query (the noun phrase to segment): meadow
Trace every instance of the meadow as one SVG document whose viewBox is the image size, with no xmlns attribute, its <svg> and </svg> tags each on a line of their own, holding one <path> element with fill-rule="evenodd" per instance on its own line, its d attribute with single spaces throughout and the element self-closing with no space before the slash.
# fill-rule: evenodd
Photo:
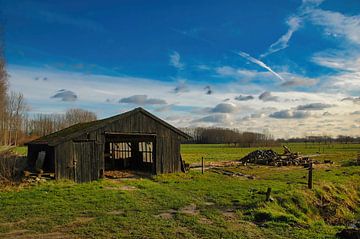
<svg viewBox="0 0 360 239">
<path fill-rule="evenodd" d="M 120 180 L 104 179 L 89 183 L 78 184 L 68 181 L 49 181 L 33 185 L 23 185 L 4 187 L 0 190 L 0 238 L 179 238 L 335 238 L 336 232 L 360 219 L 360 167 L 351 164 L 360 150 L 360 144 L 336 144 L 330 145 L 308 144 L 288 144 L 291 150 L 314 156 L 318 160 L 330 159 L 335 163 L 314 165 L 314 190 L 307 189 L 307 170 L 302 167 L 275 167 L 251 165 L 225 168 L 227 170 L 252 175 L 254 179 L 243 177 L 233 177 L 208 171 L 203 174 L 198 170 L 192 170 L 188 173 L 166 174 L 147 178 Z M 188 163 L 198 163 L 203 156 L 206 163 L 218 161 L 238 160 L 255 148 L 236 148 L 225 145 L 191 145 L 183 144 L 182 149 L 182 157 Z M 265 192 L 268 187 L 272 188 L 273 201 L 265 202 Z M 282 147 L 274 147 L 275 151 L 282 152 Z M 16 150 L 20 153 L 27 150 L 23 148 Z"/>
</svg>

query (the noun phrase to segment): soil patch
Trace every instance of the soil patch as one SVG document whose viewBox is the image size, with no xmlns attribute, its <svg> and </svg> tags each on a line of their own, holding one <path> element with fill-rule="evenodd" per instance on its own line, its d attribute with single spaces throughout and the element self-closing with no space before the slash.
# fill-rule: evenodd
<svg viewBox="0 0 360 239">
<path fill-rule="evenodd" d="M 122 210 L 116 210 L 114 211 L 109 212 L 106 214 L 111 215 L 123 215 L 126 213 Z"/>
<path fill-rule="evenodd" d="M 200 222 L 198 223 L 209 225 L 213 224 L 213 222 L 209 219 L 205 217 L 200 217 L 198 221 Z"/>
<path fill-rule="evenodd" d="M 192 204 L 188 205 L 180 209 L 180 213 L 181 213 L 189 215 L 195 215 L 199 214 L 199 210 L 197 210 L 197 208 L 195 204 Z"/>
<path fill-rule="evenodd" d="M 172 219 L 177 212 L 177 211 L 173 209 L 169 209 L 171 210 L 168 210 L 157 215 L 155 215 L 156 218 L 167 219 Z"/>
<path fill-rule="evenodd" d="M 115 187 L 107 186 L 109 187 L 104 187 L 104 189 L 113 190 L 127 191 L 131 191 L 138 190 L 138 188 L 134 186 L 131 186 L 126 185 L 119 187 Z"/>
</svg>

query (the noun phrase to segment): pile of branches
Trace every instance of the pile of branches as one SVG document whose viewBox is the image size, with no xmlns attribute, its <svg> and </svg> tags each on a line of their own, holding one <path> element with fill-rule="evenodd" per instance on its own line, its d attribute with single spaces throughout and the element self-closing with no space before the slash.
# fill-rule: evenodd
<svg viewBox="0 0 360 239">
<path fill-rule="evenodd" d="M 284 147 L 284 154 L 279 154 L 272 150 L 271 149 L 267 150 L 257 150 L 250 153 L 246 156 L 239 160 L 241 163 L 245 164 L 249 163 L 262 165 L 279 166 L 301 165 L 305 165 L 309 164 L 310 160 L 308 157 L 304 157 L 300 155 L 298 154 L 300 153 L 292 153 L 285 145 Z"/>
</svg>

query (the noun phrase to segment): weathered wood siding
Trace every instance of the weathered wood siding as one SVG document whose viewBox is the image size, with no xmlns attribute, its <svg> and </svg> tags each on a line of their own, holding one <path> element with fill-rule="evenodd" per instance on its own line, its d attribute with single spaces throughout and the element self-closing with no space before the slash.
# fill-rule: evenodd
<svg viewBox="0 0 360 239">
<path fill-rule="evenodd" d="M 100 178 L 101 170 L 104 170 L 104 158 L 105 136 L 103 132 L 156 134 L 155 151 L 155 166 L 153 172 L 154 174 L 180 172 L 181 170 L 180 147 L 181 137 L 177 133 L 148 116 L 140 112 L 119 120 L 108 124 L 103 127 L 89 133 L 85 133 L 74 139 L 65 142 L 55 146 L 56 174 L 56 179 L 64 178 L 82 182 L 92 180 Z M 93 141 L 95 146 L 91 147 L 87 144 L 80 144 L 75 142 L 80 141 L 87 141 Z M 74 159 L 77 159 L 76 172 L 81 171 L 83 176 L 76 175 L 75 179 Z M 85 170 L 91 170 L 91 176 L 83 172 Z"/>
<path fill-rule="evenodd" d="M 55 175 L 56 179 L 67 179 L 74 180 L 75 182 L 74 173 L 74 164 L 73 159 L 74 161 L 72 141 L 67 141 L 65 142 L 60 144 L 56 146 L 55 147 Z"/>
<path fill-rule="evenodd" d="M 81 141 L 77 142 L 73 142 L 74 160 L 74 177 L 76 182 L 87 182 L 98 179 L 100 174 L 99 167 L 100 163 L 96 154 L 98 152 L 97 145 L 94 141 Z"/>
<path fill-rule="evenodd" d="M 139 112 L 140 113 L 133 114 L 119 121 L 114 122 L 92 132 L 89 135 L 85 134 L 80 136 L 75 140 L 88 139 L 92 139 L 103 145 L 99 154 L 99 158 L 104 158 L 103 151 L 104 153 L 104 143 L 105 141 L 104 132 L 133 133 L 156 134 L 156 145 L 155 149 L 156 153 L 155 164 L 155 174 L 177 172 L 181 171 L 180 150 L 180 146 L 181 138 L 177 133 L 168 128 L 146 115 Z"/>
</svg>

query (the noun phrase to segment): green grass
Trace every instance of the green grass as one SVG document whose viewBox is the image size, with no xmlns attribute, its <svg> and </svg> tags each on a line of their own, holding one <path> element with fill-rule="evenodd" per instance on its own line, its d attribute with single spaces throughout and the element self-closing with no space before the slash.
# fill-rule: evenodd
<svg viewBox="0 0 360 239">
<path fill-rule="evenodd" d="M 307 189 L 306 180 L 307 170 L 301 167 L 240 166 L 226 169 L 236 172 L 254 175 L 254 180 L 243 177 L 231 177 L 210 172 L 203 174 L 196 170 L 186 173 L 160 175 L 150 179 L 141 179 L 120 181 L 110 180 L 101 180 L 89 183 L 77 184 L 67 181 L 50 181 L 34 186 L 9 187 L 0 190 L 0 237 L 14 237 L 12 233 L 21 230 L 29 230 L 25 232 L 35 237 L 54 232 L 85 238 L 335 238 L 336 232 L 355 219 L 360 219 L 360 201 L 359 194 L 360 166 L 343 166 L 343 162 L 350 160 L 359 151 L 359 145 L 347 146 L 338 145 L 327 154 L 335 155 L 336 165 L 316 165 L 314 171 L 314 190 Z M 252 149 L 227 148 L 219 145 L 183 145 L 182 152 L 186 161 L 197 162 L 197 158 L 207 152 L 207 160 L 233 160 Z M 272 188 L 273 202 L 264 202 L 265 197 L 264 193 L 268 187 Z M 307 148 L 305 153 L 312 154 L 315 149 Z M 290 147 L 304 149 L 303 145 L 293 145 Z M 123 190 L 133 187 L 137 190 Z M 187 211 L 183 209 L 191 207 Z"/>
<path fill-rule="evenodd" d="M 26 155 L 27 153 L 27 147 L 25 146 L 12 147 L 4 146 L 0 146 L 0 152 L 4 150 L 10 149 L 15 153 L 19 155 Z"/>
<path fill-rule="evenodd" d="M 256 147 L 251 148 L 229 147 L 227 145 L 217 144 L 183 144 L 181 147 L 182 156 L 184 160 L 188 163 L 194 163 L 201 162 L 201 157 L 204 157 L 205 161 L 211 162 L 222 161 L 238 160 L 245 156 L 249 153 L 257 149 L 272 149 L 279 153 L 283 152 L 283 146 L 271 147 Z M 336 159 L 343 160 L 345 156 L 345 158 L 352 158 L 356 157 L 357 153 L 360 153 L 360 144 L 326 144 L 310 143 L 306 144 L 302 143 L 290 143 L 288 144 L 283 144 L 290 148 L 292 152 L 300 152 L 307 155 L 313 155 L 319 153 L 314 159 L 320 159 L 318 160 L 329 159 L 339 161 Z"/>
</svg>

